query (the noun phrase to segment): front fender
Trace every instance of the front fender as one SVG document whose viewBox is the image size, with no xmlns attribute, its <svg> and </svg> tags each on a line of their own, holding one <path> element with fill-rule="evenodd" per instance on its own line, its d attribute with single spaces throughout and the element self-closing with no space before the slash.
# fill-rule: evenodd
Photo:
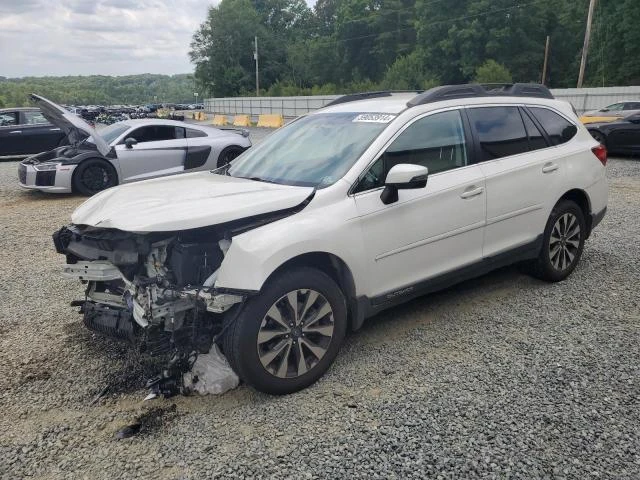
<svg viewBox="0 0 640 480">
<path fill-rule="evenodd" d="M 355 283 L 357 295 L 364 294 L 368 289 L 363 241 L 360 224 L 355 215 L 355 206 L 351 198 L 345 198 L 340 204 L 310 212 L 304 211 L 292 216 L 233 237 L 230 247 L 222 263 L 214 287 L 236 290 L 260 291 L 268 278 L 276 269 L 291 259 L 307 253 L 329 253 L 341 259 L 351 271 Z"/>
</svg>

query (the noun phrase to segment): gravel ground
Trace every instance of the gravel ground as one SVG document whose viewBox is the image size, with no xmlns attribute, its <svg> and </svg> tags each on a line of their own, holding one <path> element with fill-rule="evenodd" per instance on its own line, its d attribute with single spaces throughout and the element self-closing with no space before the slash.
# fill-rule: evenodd
<svg viewBox="0 0 640 480">
<path fill-rule="evenodd" d="M 637 291 L 640 278 L 640 161 L 614 158 L 609 163 L 611 194 L 608 214 L 587 243 L 581 265 L 567 281 L 550 286 L 508 268 L 412 302 L 371 319 L 360 333 L 349 335 L 335 365 L 321 381 L 305 391 L 285 397 L 269 397 L 243 386 L 220 397 L 180 397 L 142 402 L 146 392 L 140 386 L 150 368 L 136 363 L 120 346 L 90 334 L 67 303 L 83 294 L 80 286 L 59 276 L 62 257 L 55 253 L 49 234 L 65 223 L 82 198 L 21 191 L 16 184 L 17 162 L 0 163 L 0 408 L 0 478 L 176 479 L 277 477 L 282 478 L 638 478 L 640 474 L 639 342 L 640 300 Z M 116 431 L 143 414 L 142 432 L 129 440 L 115 440 Z M 104 398 L 92 404 L 94 398 L 106 385 L 113 385 Z"/>
</svg>

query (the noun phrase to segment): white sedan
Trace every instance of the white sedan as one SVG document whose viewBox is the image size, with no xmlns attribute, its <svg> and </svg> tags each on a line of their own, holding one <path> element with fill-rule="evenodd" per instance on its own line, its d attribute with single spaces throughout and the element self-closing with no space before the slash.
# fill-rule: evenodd
<svg viewBox="0 0 640 480">
<path fill-rule="evenodd" d="M 228 163 L 251 146 L 247 130 L 223 129 L 171 120 L 156 119 L 128 120 L 116 123 L 97 131 L 81 119 L 56 104 L 36 95 L 32 95 L 46 118 L 66 133 L 69 139 L 69 145 L 34 155 L 22 161 L 19 167 L 19 183 L 25 188 L 58 193 L 76 192 L 88 196 L 115 185 L 169 175 L 217 168 Z"/>
</svg>

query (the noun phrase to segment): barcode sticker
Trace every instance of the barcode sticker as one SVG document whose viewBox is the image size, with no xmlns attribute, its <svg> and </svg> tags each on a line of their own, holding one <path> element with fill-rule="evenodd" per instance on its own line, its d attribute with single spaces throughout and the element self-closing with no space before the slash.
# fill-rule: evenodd
<svg viewBox="0 0 640 480">
<path fill-rule="evenodd" d="M 360 114 L 352 120 L 352 122 L 371 123 L 388 123 L 392 121 L 396 116 L 391 114 L 371 113 L 367 113 L 365 114 Z"/>
</svg>

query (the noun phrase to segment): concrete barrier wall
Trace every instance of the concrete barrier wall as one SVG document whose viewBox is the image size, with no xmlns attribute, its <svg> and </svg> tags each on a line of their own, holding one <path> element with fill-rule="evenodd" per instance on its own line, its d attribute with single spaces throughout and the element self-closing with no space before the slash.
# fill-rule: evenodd
<svg viewBox="0 0 640 480">
<path fill-rule="evenodd" d="M 341 95 L 328 95 L 322 96 L 268 97 L 246 97 L 210 98 L 205 100 L 205 110 L 211 113 L 231 115 L 246 114 L 256 118 L 261 114 L 281 114 L 289 118 L 296 117 L 320 108 Z M 640 100 L 640 86 L 630 86 L 626 87 L 613 87 L 570 89 L 551 89 L 554 97 L 571 102 L 580 115 L 586 111 L 600 108 L 620 101 L 631 100 Z"/>
<path fill-rule="evenodd" d="M 625 87 L 608 87 L 573 89 L 553 89 L 551 90 L 555 98 L 571 102 L 580 115 L 586 111 L 598 109 L 621 101 L 640 100 L 640 86 L 627 86 Z"/>
<path fill-rule="evenodd" d="M 241 114 L 245 114 L 255 117 L 261 114 L 281 114 L 286 117 L 290 118 L 299 116 L 322 107 L 341 95 L 333 95 L 331 96 L 308 96 L 286 97 L 243 97 L 213 98 L 205 99 L 205 110 L 211 113 L 232 115 Z"/>
</svg>

